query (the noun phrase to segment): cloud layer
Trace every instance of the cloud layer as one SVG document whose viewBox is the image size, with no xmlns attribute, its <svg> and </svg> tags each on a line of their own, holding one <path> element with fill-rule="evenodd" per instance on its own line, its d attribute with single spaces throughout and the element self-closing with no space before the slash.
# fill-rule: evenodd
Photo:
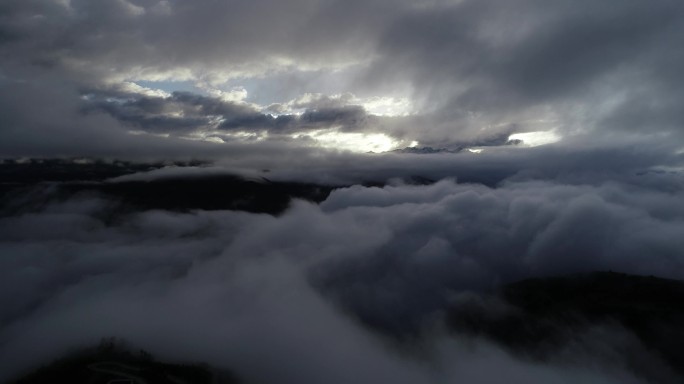
<svg viewBox="0 0 684 384">
<path fill-rule="evenodd" d="M 312 128 L 385 134 L 405 146 L 414 141 L 434 148 L 503 141 L 511 133 L 552 130 L 562 137 L 580 135 L 610 141 L 613 135 L 680 139 L 684 98 L 679 87 L 683 56 L 674 48 L 684 30 L 682 5 L 675 1 L 613 1 L 606 3 L 521 0 L 511 1 L 362 1 L 306 0 L 291 2 L 196 1 L 191 5 L 173 1 L 132 0 L 102 1 L 30 1 L 5 1 L 0 36 L 0 102 L 4 105 L 1 152 L 6 156 L 114 155 L 126 157 L 144 152 L 158 157 L 179 156 L 179 151 L 207 153 L 210 158 L 232 150 L 187 141 L 229 139 L 224 131 L 241 131 L 241 138 L 268 137 L 266 133 L 299 132 Z M 279 146 L 294 146 L 290 141 L 279 139 Z M 152 134 L 131 136 L 130 130 Z M 397 116 L 378 116 L 388 110 Z"/>
<path fill-rule="evenodd" d="M 542 366 L 516 360 L 482 341 L 471 347 L 438 331 L 441 315 L 461 292 L 486 290 L 499 284 L 529 277 L 598 270 L 610 270 L 684 279 L 684 245 L 679 235 L 684 229 L 684 208 L 679 197 L 682 189 L 670 190 L 614 181 L 589 186 L 546 181 L 507 182 L 497 189 L 446 180 L 427 186 L 352 187 L 335 191 L 319 206 L 299 201 L 280 217 L 225 211 L 178 213 L 154 210 L 120 215 L 116 203 L 92 197 L 77 197 L 39 210 L 0 220 L 3 259 L 1 337 L 2 371 L 10 374 L 58 355 L 71 346 L 91 344 L 104 335 L 122 336 L 166 358 L 201 360 L 232 369 L 249 378 L 285 382 L 332 380 L 343 382 L 370 382 L 380 379 L 422 383 L 455 379 L 501 380 L 500 371 L 533 382 L 591 379 L 601 383 L 634 380 L 620 361 L 606 360 L 600 370 L 570 359 L 557 358 L 558 363 Z M 404 356 L 361 323 L 397 334 L 428 331 L 422 353 Z M 493 376 L 473 367 L 498 367 Z M 622 344 L 604 339 L 609 350 Z"/>
</svg>

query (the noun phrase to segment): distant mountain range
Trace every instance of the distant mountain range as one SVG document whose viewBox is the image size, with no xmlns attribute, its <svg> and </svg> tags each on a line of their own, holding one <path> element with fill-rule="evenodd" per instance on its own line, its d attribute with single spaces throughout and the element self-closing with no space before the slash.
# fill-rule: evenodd
<svg viewBox="0 0 684 384">
<path fill-rule="evenodd" d="M 638 375 L 655 382 L 670 382 L 672 375 L 678 375 L 684 383 L 684 354 L 681 349 L 684 344 L 684 282 L 648 276 L 637 276 L 611 272 L 597 272 L 570 276 L 530 279 L 503 286 L 493 295 L 464 300 L 449 310 L 448 323 L 451 329 L 458 334 L 484 337 L 504 347 L 516 355 L 544 361 L 560 349 L 576 344 L 591 345 L 597 349 L 609 347 L 616 349 L 622 360 L 630 362 L 630 368 Z M 615 343 L 605 334 L 611 330 L 626 331 L 627 335 L 634 335 L 637 340 L 634 344 L 619 335 L 614 336 L 622 341 Z M 644 356 L 643 350 L 650 351 L 654 360 L 665 360 L 667 367 L 648 363 L 648 356 Z M 642 349 L 636 347 L 640 342 Z"/>
<path fill-rule="evenodd" d="M 274 182 L 264 178 L 257 179 L 228 174 L 201 174 L 191 177 L 184 175 L 163 177 L 149 180 L 126 180 L 111 182 L 116 177 L 157 170 L 170 165 L 162 163 L 142 163 L 57 160 L 29 160 L 25 162 L 7 161 L 0 163 L 0 216 L 39 209 L 55 201 L 60 201 L 84 193 L 101 196 L 128 206 L 132 210 L 143 209 L 163 209 L 177 211 L 187 211 L 195 209 L 212 210 L 239 210 L 257 213 L 279 214 L 286 209 L 293 198 L 318 202 L 323 201 L 335 187 L 295 182 Z M 177 167 L 198 167 L 203 162 L 170 164 Z"/>
<path fill-rule="evenodd" d="M 66 159 L 7 161 L 0 162 L 0 217 L 39 210 L 53 202 L 62 201 L 77 195 L 87 194 L 102 197 L 120 204 L 122 212 L 133 210 L 161 209 L 175 211 L 206 210 L 236 210 L 277 215 L 286 210 L 293 198 L 319 203 L 326 199 L 332 191 L 345 185 L 326 185 L 300 182 L 272 181 L 265 177 L 246 177 L 228 173 L 219 169 L 202 169 L 206 164 L 200 162 L 188 163 L 146 163 L 112 162 Z M 430 185 L 436 181 L 416 175 L 402 178 L 403 183 L 414 185 Z M 386 184 L 386 180 L 366 181 L 362 185 L 382 187 Z M 181 172 L 158 173 L 155 177 L 145 177 L 155 172 L 168 170 Z M 191 169 L 198 172 L 183 172 Z"/>
</svg>

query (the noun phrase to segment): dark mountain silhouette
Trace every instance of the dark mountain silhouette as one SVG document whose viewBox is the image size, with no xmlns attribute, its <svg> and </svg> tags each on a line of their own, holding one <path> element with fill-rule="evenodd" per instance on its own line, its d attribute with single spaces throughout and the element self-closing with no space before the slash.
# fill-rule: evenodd
<svg viewBox="0 0 684 384">
<path fill-rule="evenodd" d="M 196 384 L 233 384 L 240 382 L 231 372 L 214 370 L 205 364 L 189 364 L 168 363 L 156 361 L 151 354 L 143 350 L 136 351 L 127 345 L 125 341 L 114 338 L 104 338 L 97 347 L 84 349 L 70 354 L 30 373 L 12 382 L 18 384 L 79 383 L 102 384 L 110 383 L 167 384 L 189 383 Z"/>
<path fill-rule="evenodd" d="M 115 177 L 162 168 L 164 163 L 140 164 L 121 162 L 91 162 L 80 163 L 69 160 L 31 160 L 24 163 L 6 162 L 0 163 L 0 215 L 12 215 L 26 211 L 34 211 L 55 202 L 66 200 L 78 195 L 99 196 L 121 203 L 122 207 L 128 207 L 128 211 L 154 209 L 185 211 L 198 209 L 209 210 L 239 210 L 257 213 L 280 214 L 288 207 L 292 199 L 302 199 L 315 202 L 323 201 L 335 187 L 295 182 L 273 182 L 265 178 L 251 179 L 233 175 L 192 176 L 166 177 L 148 181 L 127 181 L 111 182 L 107 180 Z M 191 166 L 198 164 L 188 163 L 177 166 Z"/>
<path fill-rule="evenodd" d="M 684 282 L 654 277 L 637 276 L 611 272 L 592 273 L 560 277 L 529 279 L 504 286 L 492 297 L 465 300 L 449 310 L 448 321 L 449 327 L 458 333 L 485 337 L 503 346 L 516 354 L 539 360 L 546 360 L 554 351 L 575 343 L 584 343 L 583 337 L 594 337 L 588 343 L 611 344 L 612 340 L 601 340 L 601 334 L 591 336 L 593 332 L 602 327 L 624 331 L 635 336 L 639 343 L 657 359 L 665 362 L 668 367 L 653 366 L 646 363 L 649 358 L 628 342 L 620 352 L 636 373 L 658 382 L 667 382 L 670 378 L 661 371 L 673 370 L 684 379 L 684 353 L 680 350 L 684 344 Z"/>
<path fill-rule="evenodd" d="M 572 345 L 581 346 L 582 353 L 601 353 L 602 347 L 609 346 L 619 355 L 614 357 L 628 364 L 628 369 L 649 382 L 668 383 L 684 378 L 684 358 L 680 351 L 684 341 L 684 282 L 653 277 L 638 276 L 609 272 L 597 272 L 571 276 L 530 279 L 506 285 L 490 296 L 476 295 L 453 306 L 448 312 L 447 324 L 458 338 L 483 337 L 502 346 L 520 358 L 536 361 L 563 361 L 562 350 Z M 106 383 L 118 379 L 134 382 L 140 379 L 147 383 L 237 383 L 237 378 L 229 372 L 219 372 L 203 364 L 183 364 L 158 362 L 146 351 L 136 351 L 117 339 L 103 339 L 99 346 L 74 353 L 39 369 L 13 382 L 17 384 L 38 384 L 56 382 Z M 611 332 L 594 332 L 598 329 L 615 330 L 633 335 L 634 339 L 619 340 L 611 337 Z"/>
</svg>

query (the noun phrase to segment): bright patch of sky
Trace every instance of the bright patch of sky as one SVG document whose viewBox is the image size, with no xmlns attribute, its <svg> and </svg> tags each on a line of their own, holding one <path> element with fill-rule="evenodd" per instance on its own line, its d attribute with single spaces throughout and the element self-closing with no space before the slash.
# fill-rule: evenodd
<svg viewBox="0 0 684 384">
<path fill-rule="evenodd" d="M 382 97 L 373 97 L 366 99 L 358 99 L 358 103 L 370 114 L 381 116 L 406 116 L 413 113 L 413 106 L 411 102 L 408 98 Z"/>
<path fill-rule="evenodd" d="M 509 140 L 521 140 L 525 146 L 531 146 L 529 147 L 537 146 L 554 143 L 559 141 L 563 138 L 554 131 L 539 131 L 535 132 L 518 133 L 509 136 Z"/>
<path fill-rule="evenodd" d="M 333 129 L 328 129 L 296 134 L 292 138 L 312 141 L 317 146 L 333 149 L 344 150 L 363 153 L 372 152 L 385 152 L 405 146 L 404 142 L 391 137 L 382 133 L 366 133 L 344 132 L 339 132 Z"/>
<path fill-rule="evenodd" d="M 196 86 L 195 81 L 150 81 L 141 80 L 133 82 L 142 87 L 152 89 L 160 90 L 170 94 L 174 92 L 189 92 L 207 95 L 206 91 Z"/>
</svg>

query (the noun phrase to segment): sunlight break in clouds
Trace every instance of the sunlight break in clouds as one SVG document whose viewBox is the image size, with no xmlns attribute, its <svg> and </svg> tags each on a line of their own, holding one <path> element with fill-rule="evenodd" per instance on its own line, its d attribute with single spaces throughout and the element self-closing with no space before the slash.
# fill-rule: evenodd
<svg viewBox="0 0 684 384">
<path fill-rule="evenodd" d="M 343 150 L 362 153 L 373 152 L 385 152 L 402 147 L 403 141 L 397 140 L 383 133 L 366 133 L 342 132 L 332 129 L 326 130 L 317 130 L 312 132 L 295 134 L 292 137 L 296 139 L 312 139 L 316 146 L 332 149 Z"/>
<path fill-rule="evenodd" d="M 551 131 L 543 131 L 533 132 L 519 133 L 509 136 L 509 140 L 521 140 L 525 146 L 533 147 L 542 145 L 551 144 L 559 141 L 563 138 L 553 130 Z"/>
</svg>

